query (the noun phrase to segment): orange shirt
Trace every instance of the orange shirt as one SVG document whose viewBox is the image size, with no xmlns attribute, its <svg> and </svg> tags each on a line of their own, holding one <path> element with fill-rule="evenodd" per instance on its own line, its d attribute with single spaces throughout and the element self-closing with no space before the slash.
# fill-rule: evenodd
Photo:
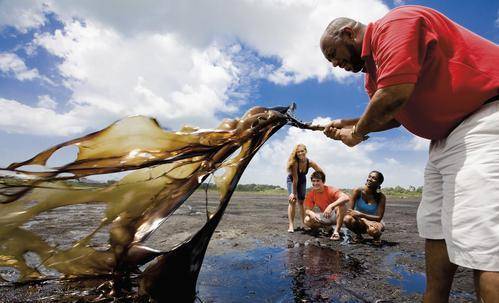
<svg viewBox="0 0 499 303">
<path fill-rule="evenodd" d="M 304 202 L 305 207 L 312 209 L 314 206 L 318 206 L 322 213 L 324 212 L 328 205 L 329 205 L 336 201 L 340 197 L 342 192 L 338 189 L 331 186 L 324 185 L 324 191 L 320 192 L 314 189 L 313 189 L 308 193 Z"/>
</svg>

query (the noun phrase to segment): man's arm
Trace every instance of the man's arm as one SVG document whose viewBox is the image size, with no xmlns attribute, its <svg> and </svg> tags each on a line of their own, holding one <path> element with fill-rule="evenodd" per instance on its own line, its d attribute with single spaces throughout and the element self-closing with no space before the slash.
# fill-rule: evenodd
<svg viewBox="0 0 499 303">
<path fill-rule="evenodd" d="M 395 115 L 406 103 L 410 98 L 414 89 L 415 84 L 401 84 L 383 88 L 376 91 L 362 116 L 356 124 L 356 132 L 358 136 L 363 136 L 369 133 L 380 129 L 384 127 L 393 120 Z"/>
<path fill-rule="evenodd" d="M 325 133 L 327 136 L 336 140 L 340 140 L 345 144 L 352 147 L 363 141 L 365 135 L 371 132 L 386 130 L 400 125 L 394 118 L 395 114 L 403 107 L 410 98 L 414 89 L 414 84 L 400 84 L 378 89 L 372 98 L 363 114 L 352 128 L 326 128 Z"/>
<path fill-rule="evenodd" d="M 324 212 L 324 215 L 327 219 L 332 213 L 333 209 L 339 206 L 341 206 L 349 202 L 350 201 L 350 197 L 344 193 L 342 192 L 340 192 L 340 194 L 338 198 L 332 203 L 327 206 Z"/>
<path fill-rule="evenodd" d="M 324 131 L 326 134 L 330 132 L 334 129 L 344 128 L 348 128 L 350 129 L 360 120 L 360 116 L 359 118 L 345 119 L 337 119 L 332 121 L 325 126 L 325 130 Z M 378 128 L 371 131 L 372 132 L 378 132 L 387 130 L 401 126 L 400 125 L 400 124 L 397 120 L 393 119 L 392 120 L 383 125 L 379 126 Z"/>
</svg>

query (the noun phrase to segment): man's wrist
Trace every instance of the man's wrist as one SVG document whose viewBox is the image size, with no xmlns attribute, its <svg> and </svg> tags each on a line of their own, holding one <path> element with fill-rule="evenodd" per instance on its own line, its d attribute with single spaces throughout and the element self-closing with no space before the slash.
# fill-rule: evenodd
<svg viewBox="0 0 499 303">
<path fill-rule="evenodd" d="M 367 139 L 368 137 L 366 135 L 358 133 L 357 131 L 357 127 L 356 124 L 354 124 L 351 130 L 351 136 L 358 139 L 362 140 L 362 141 Z"/>
</svg>

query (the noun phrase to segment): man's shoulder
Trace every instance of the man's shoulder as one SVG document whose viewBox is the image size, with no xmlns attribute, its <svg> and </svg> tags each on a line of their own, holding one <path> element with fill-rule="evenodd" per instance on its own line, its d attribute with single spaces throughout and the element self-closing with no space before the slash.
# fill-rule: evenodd
<svg viewBox="0 0 499 303">
<path fill-rule="evenodd" d="M 408 20 L 422 18 L 426 18 L 432 15 L 439 14 L 438 12 L 430 8 L 422 6 L 414 5 L 407 5 L 405 6 L 401 6 L 391 10 L 384 16 L 376 22 L 376 27 L 382 27 L 392 25 L 394 21 L 403 20 Z"/>
<path fill-rule="evenodd" d="M 336 188 L 336 187 L 329 185 L 325 185 L 325 188 L 328 193 L 335 193 L 340 192 L 340 189 Z"/>
</svg>

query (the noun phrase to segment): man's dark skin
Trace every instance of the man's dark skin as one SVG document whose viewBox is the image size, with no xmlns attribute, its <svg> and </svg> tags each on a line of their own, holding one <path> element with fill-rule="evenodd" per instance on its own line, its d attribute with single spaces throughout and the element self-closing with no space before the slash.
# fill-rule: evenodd
<svg viewBox="0 0 499 303">
<path fill-rule="evenodd" d="M 352 147 L 362 142 L 368 133 L 386 130 L 400 126 L 399 122 L 394 119 L 395 115 L 411 97 L 415 84 L 401 84 L 378 89 L 372 97 L 361 117 L 354 119 L 340 119 L 329 122 L 324 131 L 325 135 L 336 140 L 340 140 L 348 146 Z M 321 50 L 327 60 L 335 67 L 339 67 L 355 73 L 362 71 L 365 63 L 361 57 L 362 47 L 366 25 L 348 18 L 337 18 L 327 27 L 320 41 Z M 453 279 L 457 266 L 449 261 L 445 240 L 435 240 L 425 239 L 427 285 L 424 296 L 424 302 L 431 303 L 448 302 Z M 499 302 L 499 272 L 474 270 L 475 288 L 479 302 Z"/>
</svg>

